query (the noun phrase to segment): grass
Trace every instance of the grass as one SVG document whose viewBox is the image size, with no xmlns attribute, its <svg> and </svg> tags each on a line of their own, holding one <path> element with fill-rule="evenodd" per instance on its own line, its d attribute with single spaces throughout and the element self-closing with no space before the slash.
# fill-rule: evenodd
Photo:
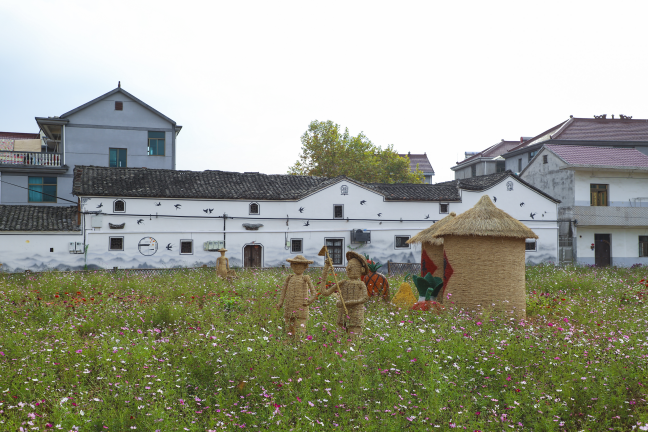
<svg viewBox="0 0 648 432">
<path fill-rule="evenodd" d="M 156 431 L 255 430 L 446 430 L 450 428 L 487 431 L 514 430 L 551 431 L 604 430 L 627 431 L 648 424 L 648 333 L 646 287 L 637 282 L 648 274 L 647 269 L 589 268 L 538 266 L 527 269 L 528 317 L 523 323 L 495 313 L 467 314 L 448 303 L 443 315 L 394 309 L 379 301 L 367 303 L 365 336 L 352 344 L 335 326 L 335 303 L 329 298 L 318 300 L 312 307 L 307 336 L 302 343 L 291 343 L 284 334 L 282 312 L 273 309 L 286 271 L 239 272 L 241 277 L 232 283 L 218 280 L 212 272 L 192 269 L 161 277 L 97 273 L 78 274 L 53 272 L 39 276 L 0 275 L 0 430 Z M 391 278 L 392 295 L 401 281 Z"/>
</svg>

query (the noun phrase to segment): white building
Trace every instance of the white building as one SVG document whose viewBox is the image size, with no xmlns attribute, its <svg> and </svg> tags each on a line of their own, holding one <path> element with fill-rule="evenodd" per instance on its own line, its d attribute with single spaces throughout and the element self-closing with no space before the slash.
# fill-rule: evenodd
<svg viewBox="0 0 648 432">
<path fill-rule="evenodd" d="M 212 171 L 196 172 L 186 171 L 76 166 L 73 193 L 79 197 L 79 231 L 66 234 L 66 240 L 82 252 L 87 246 L 87 264 L 89 268 L 160 268 L 214 265 L 217 255 L 216 250 L 224 244 L 232 266 L 281 266 L 289 256 L 302 254 L 322 266 L 324 260 L 316 255 L 324 244 L 328 246 L 335 264 L 345 265 L 345 250 L 353 249 L 381 262 L 420 262 L 420 248 L 405 243 L 410 237 L 452 211 L 460 213 L 472 207 L 482 195 L 488 194 L 496 205 L 534 230 L 540 239 L 528 242 L 527 263 L 557 262 L 557 201 L 509 172 L 437 184 L 365 184 L 343 177 L 333 178 Z M 6 271 L 24 270 L 28 255 L 49 258 L 37 268 L 82 268 L 85 256 L 67 252 L 45 254 L 51 234 L 17 232 L 15 226 L 4 227 L 2 234 L 13 229 L 11 240 L 0 242 L 0 259 Z M 42 244 L 37 251 L 24 249 L 24 243 L 37 237 Z"/>
<path fill-rule="evenodd" d="M 576 263 L 603 266 L 607 265 L 630 266 L 634 264 L 648 264 L 648 156 L 634 148 L 603 147 L 545 144 L 520 174 L 523 179 L 549 194 L 560 199 L 559 212 L 561 220 L 570 221 L 569 236 L 573 243 L 573 253 Z"/>
</svg>

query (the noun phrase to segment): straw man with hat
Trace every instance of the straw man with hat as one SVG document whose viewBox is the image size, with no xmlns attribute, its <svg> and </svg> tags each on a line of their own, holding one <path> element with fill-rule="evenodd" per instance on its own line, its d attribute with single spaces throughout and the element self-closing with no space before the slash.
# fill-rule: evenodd
<svg viewBox="0 0 648 432">
<path fill-rule="evenodd" d="M 226 249 L 222 248 L 218 250 L 221 254 L 221 256 L 217 258 L 216 263 L 217 275 L 225 279 L 228 277 L 229 265 L 229 260 L 225 256 Z"/>
<path fill-rule="evenodd" d="M 341 297 L 337 303 L 338 313 L 337 322 L 338 326 L 345 328 L 347 332 L 353 336 L 358 336 L 362 334 L 362 328 L 364 324 L 364 303 L 368 301 L 367 289 L 361 277 L 369 272 L 366 258 L 355 252 L 349 250 L 346 254 L 347 262 L 346 272 L 349 279 L 341 281 L 333 285 L 328 289 L 322 290 L 322 294 L 327 296 L 339 289 Z M 329 273 L 332 269 L 329 259 L 324 266 L 323 279 L 325 282 Z"/>
<path fill-rule="evenodd" d="M 279 302 L 276 306 L 277 310 L 284 306 L 284 318 L 289 336 L 294 336 L 297 330 L 302 333 L 306 333 L 306 325 L 309 315 L 309 305 L 316 300 L 318 296 L 309 276 L 302 273 L 315 261 L 307 260 L 303 255 L 297 255 L 296 257 L 287 259 L 294 273 L 286 278 Z M 309 292 L 312 297 L 309 298 Z"/>
</svg>

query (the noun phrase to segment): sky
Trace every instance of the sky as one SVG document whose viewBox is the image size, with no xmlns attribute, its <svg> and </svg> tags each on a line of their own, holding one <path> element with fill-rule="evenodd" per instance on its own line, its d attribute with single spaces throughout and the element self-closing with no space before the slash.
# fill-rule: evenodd
<svg viewBox="0 0 648 432">
<path fill-rule="evenodd" d="M 450 168 L 468 151 L 480 151 L 500 141 L 536 135 L 572 116 L 590 118 L 596 114 L 623 114 L 648 119 L 645 100 L 648 58 L 645 54 L 647 2 L 631 1 L 391 1 L 138 1 L 6 0 L 1 2 L 0 131 L 39 132 L 34 117 L 59 115 L 115 88 L 120 80 L 123 88 L 184 127 L 178 137 L 177 169 L 247 171 L 283 174 L 298 158 L 301 146 L 300 138 L 312 120 L 332 120 L 356 135 L 362 131 L 373 143 L 382 147 L 392 144 L 398 152 L 427 153 L 436 173 L 434 183 L 455 178 Z"/>
</svg>

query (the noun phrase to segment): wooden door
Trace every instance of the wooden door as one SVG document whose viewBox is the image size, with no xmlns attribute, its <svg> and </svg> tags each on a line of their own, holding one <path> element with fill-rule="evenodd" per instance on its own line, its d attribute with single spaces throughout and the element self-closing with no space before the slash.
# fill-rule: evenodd
<svg viewBox="0 0 648 432">
<path fill-rule="evenodd" d="M 598 267 L 602 267 L 611 265 L 611 234 L 595 234 L 595 265 Z"/>
<path fill-rule="evenodd" d="M 244 248 L 244 268 L 255 267 L 261 267 L 262 263 L 262 249 L 261 245 L 246 245 Z"/>
</svg>

